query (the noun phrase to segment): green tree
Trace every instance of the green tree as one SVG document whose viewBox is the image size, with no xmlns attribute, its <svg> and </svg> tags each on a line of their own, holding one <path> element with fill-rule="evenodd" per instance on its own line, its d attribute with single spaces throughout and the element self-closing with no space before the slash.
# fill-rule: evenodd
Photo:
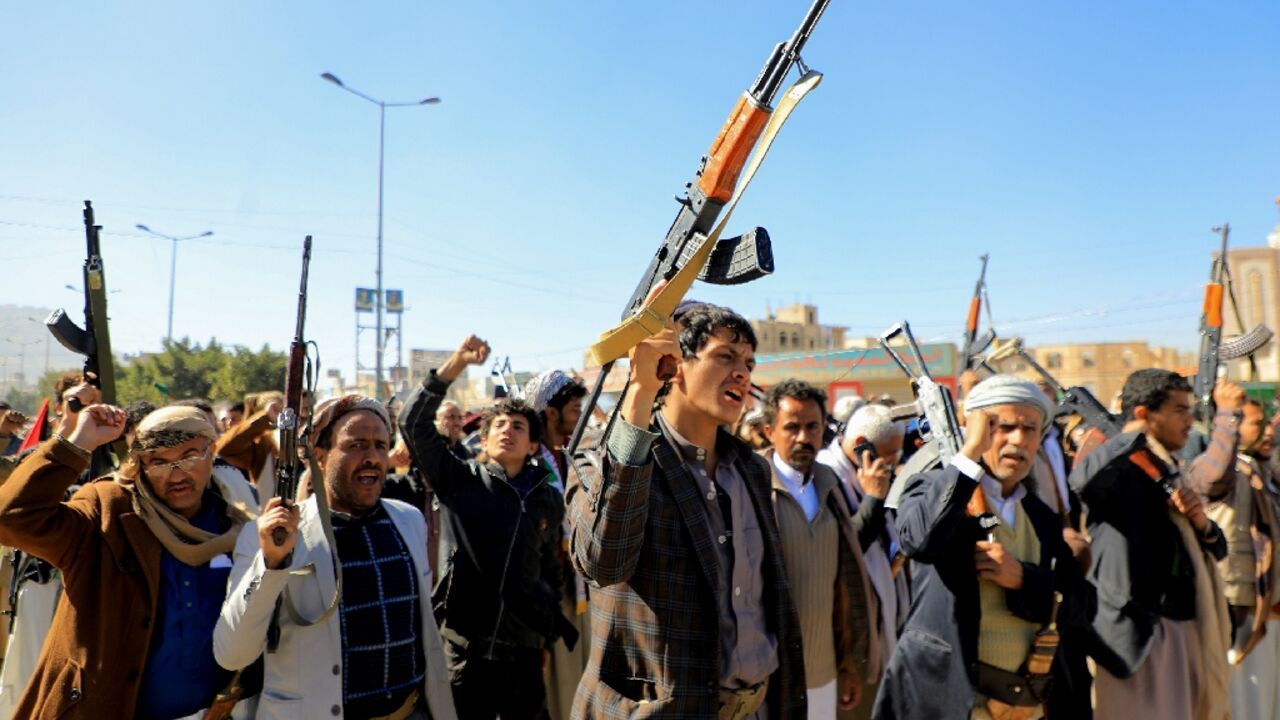
<svg viewBox="0 0 1280 720">
<path fill-rule="evenodd" d="M 285 361 L 284 355 L 270 350 L 267 346 L 256 352 L 241 345 L 226 349 L 213 338 L 204 346 L 185 338 L 166 343 L 162 352 L 138 358 L 117 374 L 117 392 L 122 405 L 138 400 L 147 400 L 160 406 L 174 400 L 197 397 L 219 400 L 239 401 L 246 393 L 283 388 Z"/>
<path fill-rule="evenodd" d="M 78 372 L 81 368 L 66 368 L 62 369 L 52 369 L 42 375 L 35 385 L 24 388 L 10 388 L 4 398 L 12 407 L 30 416 L 34 416 L 34 414 L 45 399 L 52 399 L 54 386 L 63 375 L 72 372 Z"/>
<path fill-rule="evenodd" d="M 243 400 L 244 394 L 272 390 L 283 390 L 285 380 L 287 359 L 285 354 L 272 351 L 265 344 L 259 351 L 255 352 L 243 346 L 235 346 L 232 352 L 227 354 L 225 363 L 215 376 L 210 395 L 213 399 L 237 402 Z"/>
</svg>

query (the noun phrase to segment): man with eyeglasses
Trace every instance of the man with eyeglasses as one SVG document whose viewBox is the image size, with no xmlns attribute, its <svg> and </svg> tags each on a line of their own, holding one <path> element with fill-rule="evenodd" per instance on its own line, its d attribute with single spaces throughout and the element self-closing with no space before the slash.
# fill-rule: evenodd
<svg viewBox="0 0 1280 720">
<path fill-rule="evenodd" d="M 109 405 L 90 405 L 27 458 L 0 489 L 0 541 L 47 560 L 64 574 L 66 600 L 59 605 L 38 666 L 17 707 L 14 717 L 100 718 L 105 716 L 165 719 L 198 717 L 233 676 L 215 664 L 211 638 L 225 592 L 237 531 L 258 514 L 251 486 L 237 478 L 212 478 L 214 429 L 203 412 L 193 407 L 166 407 L 149 414 L 139 425 L 126 463 L 115 476 L 88 483 L 65 503 L 62 494 L 84 471 L 94 450 L 120 436 L 125 424 L 125 411 Z"/>
</svg>

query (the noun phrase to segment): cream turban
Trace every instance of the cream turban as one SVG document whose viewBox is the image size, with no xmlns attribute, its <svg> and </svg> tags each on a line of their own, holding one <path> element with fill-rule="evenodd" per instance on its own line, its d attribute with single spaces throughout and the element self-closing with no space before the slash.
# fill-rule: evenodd
<svg viewBox="0 0 1280 720">
<path fill-rule="evenodd" d="M 975 386 L 964 400 L 964 412 L 968 412 L 1002 405 L 1021 404 L 1034 406 L 1041 411 L 1041 435 L 1047 432 L 1055 413 L 1055 405 L 1034 382 L 1011 375 L 998 374 L 983 380 Z"/>
</svg>

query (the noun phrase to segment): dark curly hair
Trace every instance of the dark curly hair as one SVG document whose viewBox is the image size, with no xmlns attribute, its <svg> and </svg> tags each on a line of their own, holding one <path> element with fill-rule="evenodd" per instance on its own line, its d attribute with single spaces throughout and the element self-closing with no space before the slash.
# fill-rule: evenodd
<svg viewBox="0 0 1280 720">
<path fill-rule="evenodd" d="M 776 384 L 769 389 L 764 399 L 763 416 L 766 425 L 772 426 L 776 418 L 780 403 L 783 398 L 791 398 L 801 402 L 811 400 L 817 403 L 823 414 L 824 420 L 826 416 L 827 396 L 824 391 L 802 380 L 790 378 Z"/>
<path fill-rule="evenodd" d="M 529 429 L 529 437 L 531 442 L 540 442 L 542 435 L 542 424 L 539 413 L 523 400 L 507 397 L 496 402 L 484 411 L 481 418 L 480 437 L 487 438 L 491 425 L 495 418 L 501 415 L 518 415 L 524 417 L 528 423 Z"/>
<path fill-rule="evenodd" d="M 678 341 L 684 359 L 692 358 L 707 345 L 711 337 L 722 330 L 732 334 L 731 342 L 748 342 L 754 351 L 758 345 L 757 339 L 749 321 L 728 308 L 709 304 L 695 304 L 674 318 L 680 325 Z"/>
<path fill-rule="evenodd" d="M 1121 401 L 1123 416 L 1126 421 L 1134 419 L 1134 410 L 1141 405 L 1151 411 L 1158 411 L 1169 398 L 1170 393 L 1178 391 L 1191 392 L 1192 387 L 1185 377 L 1168 370 L 1149 368 L 1133 372 L 1126 380 L 1121 393 Z"/>
</svg>

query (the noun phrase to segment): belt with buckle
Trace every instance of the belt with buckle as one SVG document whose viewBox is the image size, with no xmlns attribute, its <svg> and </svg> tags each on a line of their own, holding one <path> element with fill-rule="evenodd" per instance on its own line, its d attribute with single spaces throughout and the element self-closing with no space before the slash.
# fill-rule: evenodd
<svg viewBox="0 0 1280 720">
<path fill-rule="evenodd" d="M 754 714 L 764 703 L 767 687 L 767 681 L 743 688 L 731 689 L 721 687 L 720 692 L 720 710 L 718 716 L 719 720 L 743 720 Z"/>
</svg>

